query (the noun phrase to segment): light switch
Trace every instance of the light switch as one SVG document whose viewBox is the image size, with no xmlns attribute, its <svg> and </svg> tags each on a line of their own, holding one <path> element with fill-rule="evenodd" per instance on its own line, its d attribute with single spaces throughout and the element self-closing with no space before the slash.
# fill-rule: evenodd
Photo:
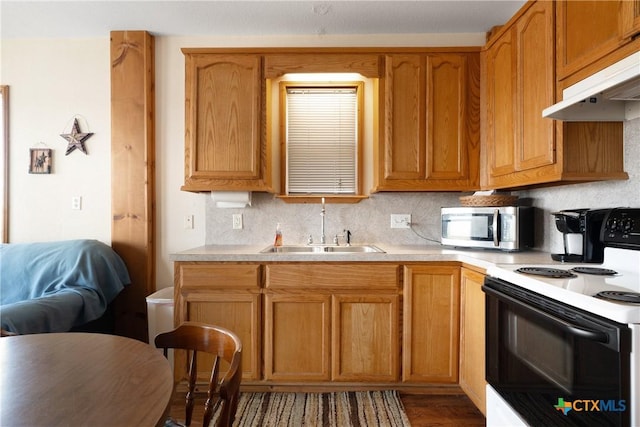
<svg viewBox="0 0 640 427">
<path fill-rule="evenodd" d="M 193 229 L 194 227 L 194 216 L 192 215 L 186 215 L 184 218 L 184 229 Z"/>
</svg>

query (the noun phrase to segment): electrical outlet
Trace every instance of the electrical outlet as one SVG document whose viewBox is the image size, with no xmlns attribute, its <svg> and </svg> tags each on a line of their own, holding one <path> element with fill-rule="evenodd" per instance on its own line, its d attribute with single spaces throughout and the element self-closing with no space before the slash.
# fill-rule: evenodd
<svg viewBox="0 0 640 427">
<path fill-rule="evenodd" d="M 390 224 L 391 228 L 403 228 L 407 229 L 410 228 L 411 220 L 411 215 L 409 214 L 391 214 L 391 220 Z"/>
<path fill-rule="evenodd" d="M 233 217 L 233 229 L 242 229 L 243 227 L 243 218 L 242 214 L 233 214 L 232 219 Z"/>
<path fill-rule="evenodd" d="M 184 218 L 184 229 L 193 229 L 194 227 L 194 215 L 186 215 Z"/>
<path fill-rule="evenodd" d="M 82 208 L 82 197 L 80 196 L 73 196 L 72 198 L 71 205 L 71 209 L 74 210 L 81 210 Z"/>
</svg>

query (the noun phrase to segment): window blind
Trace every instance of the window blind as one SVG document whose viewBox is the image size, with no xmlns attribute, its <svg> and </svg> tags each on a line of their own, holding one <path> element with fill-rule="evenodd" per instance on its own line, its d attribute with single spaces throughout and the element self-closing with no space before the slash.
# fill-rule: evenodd
<svg viewBox="0 0 640 427">
<path fill-rule="evenodd" d="M 346 194 L 355 194 L 357 186 L 357 142 L 358 128 L 357 111 L 358 107 L 357 92 L 355 88 L 287 88 L 286 143 L 287 177 L 287 194 L 325 193 Z"/>
</svg>

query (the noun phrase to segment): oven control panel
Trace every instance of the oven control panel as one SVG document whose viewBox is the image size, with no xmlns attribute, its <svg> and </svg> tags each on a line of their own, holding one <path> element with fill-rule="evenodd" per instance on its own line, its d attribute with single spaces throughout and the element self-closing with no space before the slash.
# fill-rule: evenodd
<svg viewBox="0 0 640 427">
<path fill-rule="evenodd" d="M 603 223 L 601 234 L 601 239 L 605 246 L 622 248 L 640 250 L 640 208 L 617 208 L 610 210 Z"/>
</svg>

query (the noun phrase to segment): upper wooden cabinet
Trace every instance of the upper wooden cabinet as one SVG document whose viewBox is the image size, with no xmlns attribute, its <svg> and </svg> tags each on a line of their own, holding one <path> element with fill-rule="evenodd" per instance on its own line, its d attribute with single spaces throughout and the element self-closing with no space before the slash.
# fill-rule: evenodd
<svg viewBox="0 0 640 427">
<path fill-rule="evenodd" d="M 271 159 L 263 137 L 264 109 L 262 66 L 262 56 L 257 54 L 213 53 L 200 52 L 196 50 L 184 49 L 186 70 L 185 105 L 185 179 L 182 191 L 237 190 L 271 191 Z"/>
<path fill-rule="evenodd" d="M 554 2 L 539 1 L 528 3 L 515 18 L 488 43 L 483 55 L 484 86 L 486 103 L 483 122 L 483 148 L 487 161 L 483 164 L 482 177 L 482 187 L 490 189 L 524 187 L 585 181 L 616 179 L 628 179 L 623 170 L 623 145 L 622 122 L 595 122 L 563 123 L 542 117 L 542 110 L 556 102 L 556 77 L 553 60 L 555 49 Z"/>
<path fill-rule="evenodd" d="M 232 190 L 273 191 L 270 137 L 273 116 L 268 110 L 270 91 L 269 81 L 287 73 L 356 72 L 374 81 L 373 103 L 375 132 L 374 163 L 374 191 L 452 191 L 479 189 L 480 117 L 480 69 L 479 48 L 457 48 L 452 51 L 441 49 L 393 49 L 383 50 L 362 48 L 349 50 L 325 48 L 311 53 L 309 49 L 184 49 L 186 69 L 185 158 L 185 180 L 182 189 L 190 191 Z"/>
<path fill-rule="evenodd" d="M 557 2 L 556 14 L 557 20 L 557 69 L 558 79 L 563 79 L 599 60 L 631 41 L 631 37 L 640 33 L 640 0 L 615 0 L 611 1 L 593 0 L 569 1 L 563 0 Z"/>
<path fill-rule="evenodd" d="M 516 167 L 519 171 L 532 169 L 554 164 L 555 160 L 554 121 L 542 117 L 541 111 L 555 102 L 554 77 L 553 61 L 548 60 L 553 57 L 555 41 L 554 36 L 553 3 L 545 1 L 536 3 L 517 23 L 516 27 L 517 47 L 517 67 L 516 103 L 518 107 L 517 129 L 519 133 L 516 145 Z"/>
<path fill-rule="evenodd" d="M 496 40 L 485 53 L 486 67 L 487 114 L 485 139 L 489 162 L 486 186 L 492 187 L 499 183 L 502 177 L 508 177 L 521 172 L 553 164 L 555 159 L 554 121 L 542 118 L 541 110 L 554 103 L 554 75 L 553 62 L 547 59 L 553 55 L 554 50 L 553 7 L 551 2 L 539 2 L 534 5 Z"/>
<path fill-rule="evenodd" d="M 515 143 L 518 133 L 516 127 L 516 103 L 515 92 L 517 83 L 516 74 L 516 38 L 515 27 L 505 32 L 486 52 L 486 91 L 487 113 L 485 121 L 485 128 L 486 154 L 488 161 L 487 168 L 491 177 L 506 175 L 514 172 L 516 162 Z"/>
<path fill-rule="evenodd" d="M 479 55 L 475 53 L 430 53 L 426 54 L 386 54 L 382 110 L 380 143 L 377 150 L 374 181 L 374 191 L 472 190 L 479 187 Z"/>
<path fill-rule="evenodd" d="M 622 19 L 623 37 L 632 37 L 640 33 L 640 0 L 628 0 L 622 2 Z"/>
</svg>

